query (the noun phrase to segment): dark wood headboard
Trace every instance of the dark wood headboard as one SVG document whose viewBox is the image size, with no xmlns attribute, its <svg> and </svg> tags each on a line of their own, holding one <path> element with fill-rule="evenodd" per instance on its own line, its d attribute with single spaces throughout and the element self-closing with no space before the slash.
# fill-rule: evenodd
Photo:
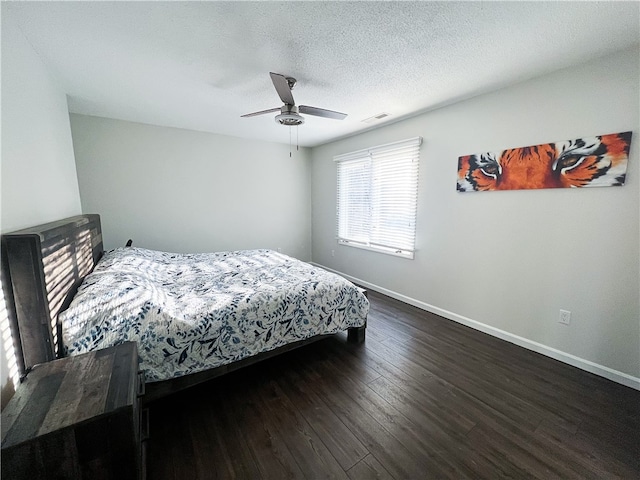
<svg viewBox="0 0 640 480">
<path fill-rule="evenodd" d="M 3 275 L 12 294 L 12 301 L 7 302 L 8 315 L 14 334 L 18 334 L 22 359 L 17 362 L 23 376 L 33 365 L 55 359 L 62 354 L 57 329 L 57 314 L 67 306 L 82 280 L 94 267 L 102 255 L 103 247 L 100 217 L 96 214 L 85 214 L 2 235 Z"/>
</svg>

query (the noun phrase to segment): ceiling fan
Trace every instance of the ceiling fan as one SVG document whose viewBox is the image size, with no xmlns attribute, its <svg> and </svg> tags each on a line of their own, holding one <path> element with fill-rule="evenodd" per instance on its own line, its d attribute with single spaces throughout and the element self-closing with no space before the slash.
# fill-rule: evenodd
<svg viewBox="0 0 640 480">
<path fill-rule="evenodd" d="M 302 105 L 296 106 L 291 90 L 293 89 L 296 83 L 296 79 L 279 74 L 270 72 L 271 79 L 278 94 L 284 105 L 266 110 L 245 114 L 240 117 L 250 117 L 280 111 L 281 113 L 275 117 L 275 121 L 280 124 L 287 126 L 295 126 L 303 124 L 305 120 L 299 113 L 341 120 L 345 118 L 347 114 L 311 106 Z"/>
</svg>

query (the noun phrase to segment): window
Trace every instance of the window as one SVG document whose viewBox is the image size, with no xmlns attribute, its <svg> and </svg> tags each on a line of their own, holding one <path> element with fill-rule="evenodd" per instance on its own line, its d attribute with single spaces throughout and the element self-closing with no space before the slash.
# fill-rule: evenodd
<svg viewBox="0 0 640 480">
<path fill-rule="evenodd" d="M 410 258 L 414 257 L 419 157 L 419 150 L 422 140 L 421 136 L 406 140 L 333 157 L 337 164 L 337 240 L 342 244 Z"/>
</svg>

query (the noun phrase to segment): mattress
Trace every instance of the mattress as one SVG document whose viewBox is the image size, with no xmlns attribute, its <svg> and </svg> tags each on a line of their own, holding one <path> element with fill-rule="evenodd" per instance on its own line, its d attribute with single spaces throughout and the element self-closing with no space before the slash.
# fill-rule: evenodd
<svg viewBox="0 0 640 480">
<path fill-rule="evenodd" d="M 252 250 L 198 254 L 182 254 L 163 252 L 128 246 L 106 252 L 93 271 L 83 281 L 68 309 L 59 315 L 65 354 L 73 355 L 108 347 L 127 341 L 137 341 L 141 367 L 148 382 L 160 381 L 228 364 L 291 343 L 319 335 L 331 334 L 365 324 L 369 306 L 367 299 L 360 290 L 344 278 L 320 268 L 271 250 Z"/>
</svg>

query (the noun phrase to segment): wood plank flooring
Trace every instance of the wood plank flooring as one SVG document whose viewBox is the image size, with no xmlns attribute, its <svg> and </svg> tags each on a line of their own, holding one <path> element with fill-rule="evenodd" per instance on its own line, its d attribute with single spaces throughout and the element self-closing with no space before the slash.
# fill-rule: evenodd
<svg viewBox="0 0 640 480">
<path fill-rule="evenodd" d="M 371 308 L 365 344 L 348 344 L 344 333 L 231 374 L 151 404 L 151 438 L 149 442 L 148 470 L 150 479 L 240 479 L 331 478 L 342 479 L 519 478 L 565 479 L 640 478 L 640 392 L 633 390 L 431 314 L 370 291 Z"/>
</svg>

